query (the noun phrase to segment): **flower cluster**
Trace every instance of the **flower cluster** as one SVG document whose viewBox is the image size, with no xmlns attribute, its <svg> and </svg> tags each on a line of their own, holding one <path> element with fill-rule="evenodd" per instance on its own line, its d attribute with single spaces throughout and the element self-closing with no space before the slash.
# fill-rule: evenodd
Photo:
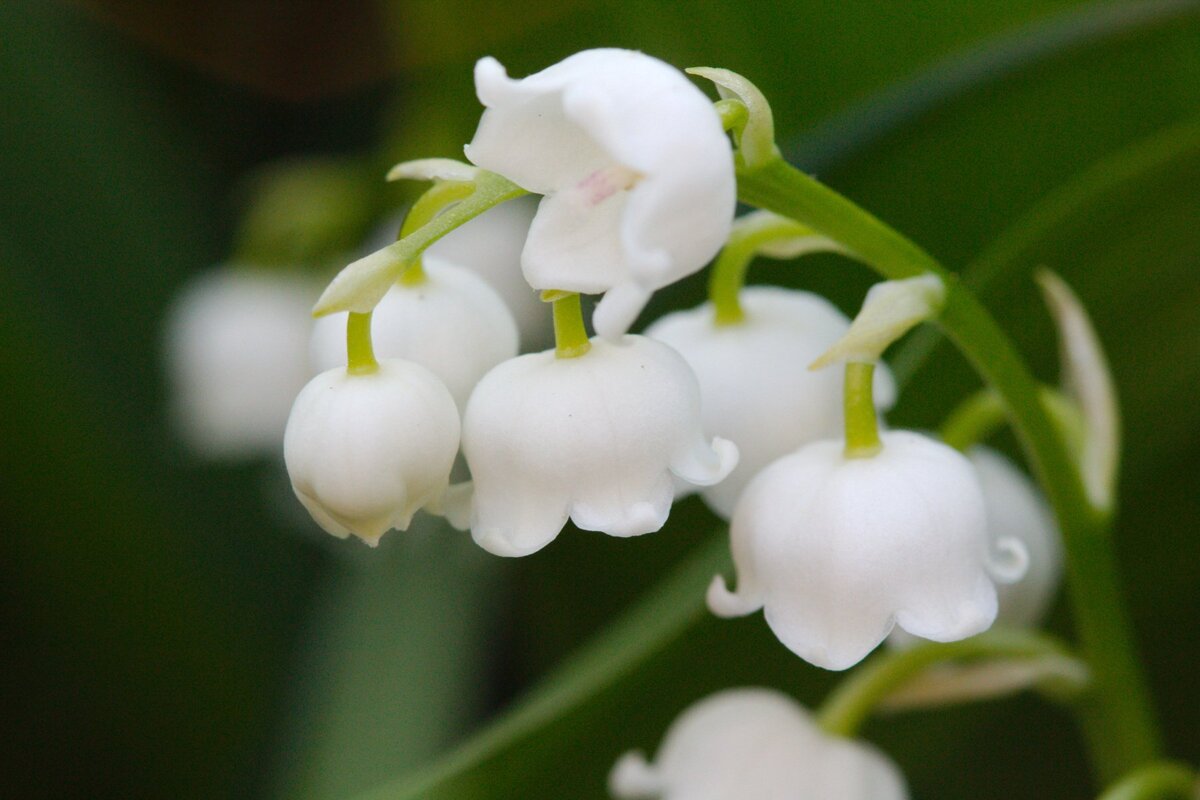
<svg viewBox="0 0 1200 800">
<path fill-rule="evenodd" d="M 660 318 L 641 335 L 627 333 L 654 291 L 702 269 L 735 233 L 735 154 L 718 110 L 682 72 L 644 54 L 612 49 L 585 51 L 524 79 L 511 79 L 493 58 L 476 64 L 476 89 L 485 109 L 464 163 L 436 160 L 407 164 L 400 174 L 434 179 L 402 230 L 442 224 L 442 241 L 410 251 L 407 236 L 348 266 L 310 335 L 295 331 L 281 292 L 268 301 L 252 273 L 212 283 L 186 302 L 171 341 L 206 343 L 179 359 L 184 393 L 244 414 L 238 424 L 279 435 L 278 393 L 300 389 L 290 350 L 303 338 L 317 374 L 297 393 L 287 424 L 283 452 L 295 494 L 325 531 L 376 545 L 387 529 L 405 529 L 419 508 L 443 515 L 493 554 L 518 558 L 542 550 L 572 521 L 580 529 L 630 538 L 662 529 L 676 496 L 698 490 L 715 513 L 729 521 L 737 589 L 718 576 L 709 587 L 707 605 L 722 618 L 760 611 L 782 644 L 816 666 L 839 671 L 857 664 L 885 639 L 955 641 L 981 633 L 999 618 L 1014 625 L 1034 624 L 1052 597 L 1061 564 L 1055 528 L 1035 488 L 1000 456 L 977 448 L 965 454 L 923 433 L 881 429 L 878 416 L 892 407 L 898 390 L 880 356 L 904 332 L 937 314 L 947 289 L 933 274 L 877 285 L 853 322 L 824 298 L 790 288 L 743 288 L 744 272 L 732 272 L 736 314 L 711 303 Z M 653 765 L 633 754 L 621 760 L 611 777 L 614 794 L 631 798 L 905 797 L 904 782 L 891 762 L 864 745 L 826 736 L 794 702 L 764 690 L 737 690 L 704 700 L 675 722 Z M 820 245 L 849 252 L 787 220 L 758 218 L 743 226 L 760 252 L 795 257 Z M 543 195 L 535 214 L 511 199 L 470 222 L 486 179 L 505 199 L 525 191 Z M 198 406 L 190 414 L 199 439 L 230 449 L 252 438 L 242 430 L 224 444 Z M 533 322 L 529 311 L 552 303 L 554 347 L 545 349 L 546 312 Z M 601 294 L 588 336 L 579 293 Z M 256 325 L 247 334 L 220 327 L 240 314 Z M 471 479 L 451 486 L 450 474 L 460 454 Z M 221 394 L 195 391 L 222 370 Z M 466 223 L 446 234 L 456 212 Z"/>
</svg>

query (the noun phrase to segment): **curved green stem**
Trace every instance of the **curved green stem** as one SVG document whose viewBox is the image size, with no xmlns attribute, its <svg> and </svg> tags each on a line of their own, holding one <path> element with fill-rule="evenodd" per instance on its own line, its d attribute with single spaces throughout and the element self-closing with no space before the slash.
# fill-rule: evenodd
<svg viewBox="0 0 1200 800">
<path fill-rule="evenodd" d="M 1133 772 L 1116 782 L 1101 795 L 1099 800 L 1195 800 L 1200 797 L 1200 780 L 1194 770 L 1186 765 L 1170 762 L 1159 762 L 1144 767 Z"/>
<path fill-rule="evenodd" d="M 890 694 L 903 686 L 933 665 L 993 658 L 1020 659 L 1051 658 L 1070 658 L 1069 652 L 1062 644 L 1047 636 L 1031 631 L 1009 631 L 993 630 L 975 637 L 948 643 L 923 642 L 908 648 L 883 652 L 849 675 L 824 702 L 817 715 L 818 723 L 828 734 L 853 738 L 875 707 Z"/>
<path fill-rule="evenodd" d="M 474 184 L 467 182 L 440 181 L 436 183 L 416 200 L 403 221 L 396 240 L 401 240 L 430 221 L 449 204 L 462 200 L 474 191 Z M 419 255 L 400 276 L 399 282 L 406 286 L 415 286 L 423 284 L 426 279 L 422 259 Z"/>
<path fill-rule="evenodd" d="M 352 313 L 348 314 L 347 329 L 347 370 L 352 374 L 366 374 L 378 370 L 378 363 L 374 355 L 371 334 L 371 313 Z"/>
<path fill-rule="evenodd" d="M 845 458 L 868 458 L 878 453 L 882 446 L 879 435 L 876 409 L 873 396 L 873 376 L 875 364 L 866 362 L 848 362 L 845 366 L 844 391 Z"/>
<path fill-rule="evenodd" d="M 562 359 L 579 357 L 590 351 L 591 345 L 583 320 L 580 295 L 576 293 L 551 293 L 553 308 L 553 323 L 556 346 L 556 357 Z"/>
<path fill-rule="evenodd" d="M 779 159 L 754 169 L 739 169 L 740 200 L 790 217 L 843 244 L 888 279 L 903 279 L 930 272 L 942 276 L 948 290 L 938 323 L 1003 401 L 1009 418 L 1057 515 L 1067 551 L 1069 590 L 1081 644 L 1093 678 L 1093 688 L 1077 707 L 1096 771 L 1104 781 L 1158 758 L 1160 741 L 1147 690 L 1135 652 L 1111 544 L 1109 518 L 1093 510 L 1083 486 L 1077 464 L 1040 398 L 1039 386 L 1010 341 L 984 307 L 929 254 L 860 207 Z"/>
<path fill-rule="evenodd" d="M 989 389 L 982 389 L 961 402 L 943 422 L 939 434 L 944 443 L 960 451 L 964 451 L 984 440 L 1006 420 L 1006 411 L 1003 403 L 995 392 Z"/>
</svg>

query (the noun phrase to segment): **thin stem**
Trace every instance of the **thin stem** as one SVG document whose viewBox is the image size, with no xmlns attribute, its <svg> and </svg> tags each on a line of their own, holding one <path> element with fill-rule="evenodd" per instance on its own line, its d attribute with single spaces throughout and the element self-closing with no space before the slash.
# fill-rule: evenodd
<svg viewBox="0 0 1200 800">
<path fill-rule="evenodd" d="M 1129 774 L 1112 785 L 1100 796 L 1099 800 L 1196 800 L 1200 795 L 1200 782 L 1195 771 L 1186 765 L 1170 762 L 1159 762 L 1141 768 Z"/>
<path fill-rule="evenodd" d="M 875 364 L 867 362 L 849 362 L 845 365 L 844 394 L 845 458 L 868 458 L 878 453 L 882 447 L 879 435 L 876 411 L 873 395 L 873 376 Z"/>
<path fill-rule="evenodd" d="M 553 321 L 556 346 L 556 357 L 562 359 L 579 357 L 587 353 L 591 347 L 583 319 L 580 296 L 578 293 L 567 293 L 553 299 Z"/>
<path fill-rule="evenodd" d="M 997 394 L 989 389 L 982 389 L 961 402 L 944 421 L 940 430 L 940 437 L 944 443 L 960 451 L 964 451 L 984 440 L 1005 422 L 1007 418 L 1005 406 Z"/>
<path fill-rule="evenodd" d="M 1068 567 L 1068 586 L 1081 644 L 1093 678 L 1093 688 L 1077 705 L 1094 766 L 1101 780 L 1108 781 L 1140 765 L 1157 760 L 1161 745 L 1147 690 L 1134 649 L 1128 615 L 1123 602 L 1110 535 L 1110 518 L 1093 510 L 1083 486 L 1075 460 L 1040 398 L 1039 386 L 1010 341 L 984 307 L 926 252 L 860 207 L 779 159 L 757 168 L 739 170 L 739 194 L 741 201 L 788 216 L 843 244 L 888 279 L 903 279 L 930 272 L 943 277 L 948 290 L 938 323 L 1004 403 L 1008 416 L 1054 509 L 1064 536 Z"/>
<path fill-rule="evenodd" d="M 451 203 L 458 202 L 471 194 L 474 190 L 474 184 L 467 182 L 438 181 L 416 200 L 403 221 L 396 240 L 402 239 L 426 224 Z M 426 280 L 422 259 L 419 255 L 400 276 L 399 281 L 404 286 L 415 286 L 423 284 Z"/>
<path fill-rule="evenodd" d="M 366 374 L 378 370 L 378 363 L 374 355 L 371 334 L 372 313 L 352 313 L 348 313 L 347 330 L 347 370 L 352 374 Z"/>
<path fill-rule="evenodd" d="M 1069 652 L 1062 644 L 1047 636 L 1033 631 L 992 631 L 960 641 L 947 643 L 923 642 L 908 648 L 883 652 L 846 678 L 824 702 L 817 714 L 818 723 L 828 734 L 853 738 L 876 706 L 895 690 L 899 689 L 930 667 L 937 664 L 995 658 L 1018 659 L 1051 658 L 1070 658 Z"/>
</svg>

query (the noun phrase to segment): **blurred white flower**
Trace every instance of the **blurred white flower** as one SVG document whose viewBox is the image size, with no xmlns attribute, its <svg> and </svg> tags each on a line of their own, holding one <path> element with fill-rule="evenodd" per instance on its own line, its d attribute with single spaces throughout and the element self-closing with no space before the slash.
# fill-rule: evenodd
<svg viewBox="0 0 1200 800">
<path fill-rule="evenodd" d="M 389 528 L 406 529 L 416 509 L 442 501 L 459 444 L 460 426 L 458 410 L 444 384 L 425 368 L 409 361 L 383 359 L 372 373 L 352 374 L 344 368 L 333 368 L 313 378 L 297 396 L 287 426 L 283 452 L 294 491 L 316 522 L 331 534 L 343 538 L 353 534 L 374 547 Z"/>
<path fill-rule="evenodd" d="M 169 310 L 165 324 L 166 356 L 174 418 L 182 438 L 201 456 L 217 459 L 238 459 L 277 455 L 292 402 L 308 378 L 308 340 L 311 323 L 310 308 L 319 288 L 302 277 L 280 271 L 225 266 L 207 272 L 188 284 Z"/>
<path fill-rule="evenodd" d="M 466 223 L 432 244 L 423 254 L 424 266 L 448 264 L 468 269 L 482 277 L 497 293 L 511 312 L 519 330 L 520 350 L 527 352 L 541 351 L 553 343 L 551 318 L 546 306 L 522 276 L 520 262 L 521 254 L 537 204 L 533 198 L 522 197 L 498 205 Z M 367 252 L 373 252 L 393 243 L 404 218 L 400 214 L 379 226 L 363 248 Z"/>
<path fill-rule="evenodd" d="M 712 103 L 680 70 L 642 53 L 616 49 L 585 50 L 522 80 L 510 79 L 495 58 L 481 59 L 475 67 L 476 90 L 486 109 L 466 154 L 473 163 L 506 177 L 527 190 L 545 195 L 534 218 L 521 260 L 525 276 L 533 288 L 607 294 L 596 307 L 593 323 L 597 333 L 613 339 L 626 331 L 654 291 L 702 268 L 723 245 L 731 229 L 736 197 L 732 148 Z"/>
<path fill-rule="evenodd" d="M 1062 575 L 1063 559 L 1061 536 L 1045 498 L 1033 482 L 1003 455 L 989 448 L 978 446 L 966 453 L 975 470 L 983 491 L 990 537 L 996 550 L 1005 539 L 1019 541 L 1028 552 L 1028 568 L 1019 581 L 997 584 L 999 606 L 996 623 L 1011 626 L 1034 626 L 1041 620 L 1053 600 Z"/>
<path fill-rule="evenodd" d="M 480 277 L 467 269 L 427 256 L 423 261 L 426 280 L 418 285 L 395 284 L 375 308 L 372 320 L 372 335 L 375 352 L 379 358 L 399 358 L 417 363 L 433 372 L 449 389 L 458 407 L 462 409 L 479 379 L 497 364 L 516 355 L 518 348 L 518 333 L 512 315 L 495 291 Z M 315 321 L 312 334 L 312 356 L 314 367 L 320 371 L 347 363 L 346 338 L 347 313 L 326 315 Z"/>
<path fill-rule="evenodd" d="M 740 463 L 726 480 L 701 492 L 706 502 L 718 514 L 728 520 L 746 484 L 768 464 L 812 441 L 840 436 L 843 426 L 842 376 L 838 370 L 810 370 L 808 365 L 848 331 L 850 320 L 828 301 L 812 293 L 775 287 L 748 287 L 738 294 L 746 317 L 740 323 L 716 325 L 711 303 L 665 316 L 646 329 L 646 335 L 669 344 L 681 354 L 695 372 L 700 383 L 705 432 L 731 440 L 739 447 Z M 895 398 L 895 384 L 882 364 L 875 374 L 875 398 L 878 409 L 889 409 Z"/>
<path fill-rule="evenodd" d="M 553 541 L 569 517 L 578 527 L 624 537 L 656 531 L 666 522 L 673 495 L 672 474 L 694 484 L 708 485 L 724 479 L 737 462 L 736 446 L 717 438 L 709 445 L 702 433 L 699 390 L 694 375 L 679 355 L 665 345 L 639 336 L 626 336 L 615 342 L 594 338 L 590 352 L 575 358 L 556 358 L 554 351 L 525 355 L 501 364 L 484 377 L 471 397 L 463 420 L 463 449 L 474 480 L 471 523 L 473 537 L 485 549 L 503 556 L 525 556 Z"/>
<path fill-rule="evenodd" d="M 609 780 L 611 794 L 624 800 L 902 800 L 908 796 L 903 775 L 888 758 L 864 742 L 831 737 L 819 729 L 805 709 L 784 694 L 765 689 L 745 688 L 721 691 L 691 706 L 671 725 L 652 765 L 638 751 L 625 754 L 613 768 Z"/>
<path fill-rule="evenodd" d="M 709 607 L 720 616 L 742 616 L 763 607 L 768 625 L 785 645 L 810 663 L 836 671 L 859 662 L 886 637 L 895 624 L 918 637 L 938 641 L 959 640 L 986 630 L 996 617 L 997 597 L 989 570 L 1001 570 L 990 552 L 984 498 L 974 469 L 963 455 L 933 439 L 908 431 L 881 432 L 882 450 L 870 457 L 847 458 L 842 440 L 816 442 L 771 464 L 750 483 L 735 509 L 731 529 L 732 549 L 738 575 L 738 591 L 730 592 L 718 576 L 708 590 Z M 1006 540 L 999 549 L 1020 560 L 1020 546 Z M 1023 564 L 1005 570 L 1018 573 Z"/>
</svg>

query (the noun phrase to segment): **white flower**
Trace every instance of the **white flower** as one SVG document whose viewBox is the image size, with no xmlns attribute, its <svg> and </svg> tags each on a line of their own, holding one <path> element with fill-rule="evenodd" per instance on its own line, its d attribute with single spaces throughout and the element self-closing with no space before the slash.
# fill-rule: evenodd
<svg viewBox="0 0 1200 800">
<path fill-rule="evenodd" d="M 908 796 L 903 776 L 888 758 L 866 743 L 832 737 L 820 730 L 805 709 L 783 694 L 765 689 L 744 688 L 721 691 L 689 707 L 670 727 L 652 765 L 639 752 L 628 753 L 618 761 L 609 777 L 611 794 L 624 800 L 705 800 L 902 800 Z"/>
<path fill-rule="evenodd" d="M 939 641 L 959 640 L 986 630 L 996 617 L 997 601 L 992 579 L 985 505 L 978 479 L 966 458 L 948 446 L 910 431 L 881 432 L 882 450 L 872 457 L 846 458 L 842 441 L 815 442 L 765 468 L 747 487 L 734 513 L 731 529 L 733 555 L 738 574 L 738 591 L 732 594 L 718 576 L 707 593 L 710 608 L 720 616 L 744 615 L 764 607 L 767 623 L 784 644 L 807 661 L 827 669 L 842 670 L 860 661 L 888 635 L 894 624 L 919 637 Z"/>
<path fill-rule="evenodd" d="M 519 357 L 494 368 L 476 387 L 463 418 L 463 449 L 474 480 L 471 526 L 473 537 L 484 548 L 499 555 L 518 556 L 536 552 L 555 538 L 570 516 L 578 527 L 624 537 L 656 531 L 665 523 L 673 497 L 673 474 L 694 484 L 707 485 L 723 479 L 737 462 L 736 446 L 716 438 L 710 447 L 702 435 L 699 390 L 694 376 L 681 357 L 667 346 L 639 336 L 626 336 L 615 342 L 594 338 L 590 352 L 576 358 L 556 358 L 553 350 Z"/>
<path fill-rule="evenodd" d="M 205 457 L 235 459 L 277 454 L 292 401 L 309 376 L 307 358 L 311 305 L 317 288 L 301 277 L 277 271 L 226 266 L 203 274 L 186 286 L 170 310 L 166 322 L 166 356 L 175 418 L 184 440 Z"/>
<path fill-rule="evenodd" d="M 729 234 L 735 206 L 736 190 L 731 146 L 710 100 L 678 69 L 642 53 L 616 49 L 582 51 L 526 79 L 512 80 L 495 58 L 484 58 L 475 65 L 477 95 L 487 108 L 466 154 L 475 164 L 505 176 L 527 190 L 545 195 L 533 222 L 522 258 L 525 277 L 534 288 L 607 294 L 594 311 L 595 331 L 611 339 L 627 330 L 653 291 L 699 270 L 717 253 Z"/>
<path fill-rule="evenodd" d="M 812 293 L 773 287 L 749 287 L 738 294 L 746 318 L 737 324 L 715 325 L 712 304 L 667 315 L 646 329 L 646 335 L 672 345 L 694 370 L 700 383 L 705 432 L 735 441 L 741 454 L 738 466 L 724 482 L 703 491 L 704 499 L 715 512 L 728 520 L 746 484 L 769 463 L 807 443 L 840 435 L 843 425 L 842 376 L 838 370 L 809 370 L 809 364 L 849 330 L 849 320 L 830 302 Z M 887 410 L 895 400 L 895 387 L 889 372 L 882 367 L 876 371 L 876 406 Z"/>
<path fill-rule="evenodd" d="M 1012 626 L 1033 626 L 1039 622 L 1053 600 L 1062 573 L 1063 559 L 1061 536 L 1047 503 L 1036 485 L 1004 456 L 986 447 L 974 447 L 966 454 L 975 469 L 983 491 L 990 537 L 994 549 L 1000 549 L 1004 540 L 1019 541 L 1028 553 L 1028 568 L 1021 580 L 997 585 L 999 607 L 996 623 Z"/>
<path fill-rule="evenodd" d="M 442 501 L 459 444 L 459 413 L 447 388 L 427 369 L 411 362 L 384 359 L 371 373 L 351 374 L 344 368 L 331 369 L 313 378 L 296 397 L 285 435 L 284 455 L 294 491 L 318 524 L 341 539 L 353 534 L 374 547 L 389 528 L 406 529 L 416 509 Z"/>
<path fill-rule="evenodd" d="M 468 269 L 482 277 L 499 295 L 509 309 L 518 327 L 521 351 L 540 351 L 553 343 L 551 318 L 547 307 L 522 276 L 520 265 L 521 254 L 537 204 L 532 198 L 522 197 L 502 203 L 452 231 L 431 245 L 423 254 L 424 265 L 447 263 Z M 380 226 L 363 249 L 367 252 L 374 252 L 394 242 L 403 218 L 398 216 Z"/>
<path fill-rule="evenodd" d="M 376 307 L 372 320 L 372 337 L 376 354 L 379 358 L 397 358 L 412 361 L 428 369 L 445 383 L 459 408 L 464 408 L 474 386 L 485 373 L 497 364 L 516 355 L 518 348 L 518 333 L 512 316 L 496 292 L 479 276 L 468 270 L 428 256 L 424 260 L 425 282 L 414 286 L 395 284 Z M 347 314 L 343 312 L 319 318 L 313 326 L 312 356 L 315 368 L 321 370 L 347 364 L 346 337 Z"/>
</svg>

